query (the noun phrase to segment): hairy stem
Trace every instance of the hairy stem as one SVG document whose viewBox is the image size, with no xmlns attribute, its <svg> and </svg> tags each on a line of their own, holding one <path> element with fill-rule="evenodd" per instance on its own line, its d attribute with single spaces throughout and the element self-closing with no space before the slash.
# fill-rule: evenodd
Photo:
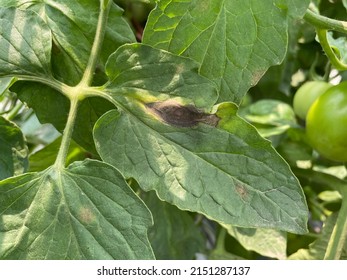
<svg viewBox="0 0 347 280">
<path fill-rule="evenodd" d="M 336 55 L 334 51 L 331 47 L 328 40 L 327 35 L 327 30 L 332 30 L 340 32 L 347 34 L 347 22 L 331 19 L 320 15 L 308 9 L 305 15 L 304 14 L 304 19 L 311 24 L 316 28 L 316 32 L 320 43 L 331 63 L 336 69 L 342 71 L 347 69 L 347 64 L 343 63 Z"/>
<path fill-rule="evenodd" d="M 65 167 L 65 163 L 72 136 L 73 131 L 76 118 L 79 101 L 78 98 L 76 98 L 71 100 L 69 113 L 66 125 L 63 134 L 62 140 L 58 154 L 55 162 L 54 165 L 57 170 L 63 169 Z"/>
<path fill-rule="evenodd" d="M 340 32 L 347 34 L 347 22 L 345 21 L 341 21 L 322 16 L 308 9 L 305 14 L 304 17 L 305 20 L 316 28 L 330 30 L 332 30 Z"/>
<path fill-rule="evenodd" d="M 107 21 L 110 8 L 113 2 L 110 0 L 100 0 L 100 12 L 95 36 L 88 63 L 81 80 L 79 85 L 84 86 L 89 86 L 91 85 L 94 73 L 99 57 L 106 29 Z"/>
<path fill-rule="evenodd" d="M 347 64 L 344 63 L 338 58 L 333 50 L 330 45 L 327 38 L 327 30 L 325 29 L 321 29 L 317 28 L 316 31 L 319 41 L 322 47 L 325 52 L 331 63 L 336 69 L 341 71 L 346 70 L 347 70 Z"/>
<path fill-rule="evenodd" d="M 347 239 L 347 195 L 346 197 L 347 192 L 345 192 L 343 198 L 341 208 L 339 211 L 338 217 L 332 233 L 330 238 L 324 258 L 324 259 L 329 260 L 339 260 L 343 249 Z"/>
</svg>

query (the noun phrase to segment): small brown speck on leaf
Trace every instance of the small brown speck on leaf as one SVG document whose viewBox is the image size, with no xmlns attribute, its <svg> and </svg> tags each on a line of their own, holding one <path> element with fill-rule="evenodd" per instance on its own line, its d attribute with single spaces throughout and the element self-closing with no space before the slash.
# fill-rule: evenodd
<svg viewBox="0 0 347 280">
<path fill-rule="evenodd" d="M 161 119 L 167 124 L 179 127 L 194 127 L 200 123 L 204 123 L 213 126 L 217 126 L 219 119 L 216 115 L 212 114 L 208 114 L 200 111 L 195 107 L 191 105 L 182 105 L 176 101 L 170 100 L 165 100 L 167 101 L 150 103 L 146 104 L 147 108 Z"/>
<path fill-rule="evenodd" d="M 246 187 L 242 184 L 241 183 L 237 183 L 235 187 L 237 192 L 240 196 L 242 200 L 246 200 L 248 196 L 248 191 Z"/>
</svg>

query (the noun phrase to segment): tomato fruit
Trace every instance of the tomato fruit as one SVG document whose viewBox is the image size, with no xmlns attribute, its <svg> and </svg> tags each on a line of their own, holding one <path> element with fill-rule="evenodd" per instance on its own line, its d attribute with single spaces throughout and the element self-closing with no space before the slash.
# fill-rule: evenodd
<svg viewBox="0 0 347 280">
<path fill-rule="evenodd" d="M 346 162 L 347 160 L 347 82 L 343 82 L 338 85 L 330 88 L 314 102 L 308 112 L 306 120 L 306 131 L 308 139 L 313 148 L 317 150 L 320 154 L 328 159 L 335 161 Z"/>
<path fill-rule="evenodd" d="M 293 104 L 293 108 L 296 115 L 302 119 L 305 120 L 308 111 L 311 106 L 315 100 L 333 86 L 333 85 L 326 82 L 320 81 L 309 81 L 302 85 L 297 91 L 294 97 Z"/>
</svg>

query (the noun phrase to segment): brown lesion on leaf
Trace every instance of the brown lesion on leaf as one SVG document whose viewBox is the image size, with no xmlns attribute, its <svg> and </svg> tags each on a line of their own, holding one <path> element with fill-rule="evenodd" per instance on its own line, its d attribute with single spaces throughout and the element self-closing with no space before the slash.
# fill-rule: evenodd
<svg viewBox="0 0 347 280">
<path fill-rule="evenodd" d="M 86 207 L 81 207 L 79 211 L 78 216 L 81 222 L 88 224 L 93 223 L 96 219 L 95 215 L 90 209 Z"/>
<path fill-rule="evenodd" d="M 149 111 L 158 117 L 167 124 L 179 127 L 192 127 L 196 126 L 200 123 L 204 123 L 213 126 L 217 126 L 219 119 L 215 114 L 211 114 L 205 113 L 199 110 L 195 107 L 191 105 L 183 105 L 178 102 L 174 100 L 167 100 L 158 102 L 149 103 L 145 104 Z"/>
<path fill-rule="evenodd" d="M 235 187 L 237 192 L 240 196 L 242 200 L 246 201 L 248 197 L 248 191 L 244 184 L 240 183 L 236 183 Z"/>
</svg>

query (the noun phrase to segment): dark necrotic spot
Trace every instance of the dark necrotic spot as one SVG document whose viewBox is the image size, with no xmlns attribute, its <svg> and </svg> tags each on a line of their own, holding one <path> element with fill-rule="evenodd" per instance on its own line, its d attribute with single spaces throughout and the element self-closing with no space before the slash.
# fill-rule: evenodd
<svg viewBox="0 0 347 280">
<path fill-rule="evenodd" d="M 198 123 L 204 123 L 213 126 L 217 126 L 219 119 L 216 115 L 212 114 L 208 114 L 200 111 L 195 107 L 191 105 L 182 105 L 176 101 L 170 100 L 165 100 L 167 101 L 150 103 L 146 104 L 147 108 L 153 113 L 166 123 L 174 126 L 181 127 L 192 127 L 198 125 Z"/>
</svg>

